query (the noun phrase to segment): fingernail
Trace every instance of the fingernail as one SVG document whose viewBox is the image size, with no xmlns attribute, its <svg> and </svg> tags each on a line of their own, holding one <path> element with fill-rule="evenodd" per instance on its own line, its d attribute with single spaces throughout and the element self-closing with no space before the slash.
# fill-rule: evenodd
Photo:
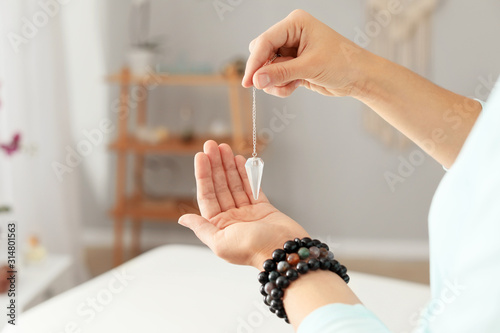
<svg viewBox="0 0 500 333">
<path fill-rule="evenodd" d="M 179 217 L 178 224 L 183 226 L 186 227 L 185 224 L 183 224 L 182 220 L 184 219 L 180 218 Z"/>
<path fill-rule="evenodd" d="M 262 89 L 266 88 L 270 83 L 271 81 L 269 75 L 264 73 L 262 74 L 257 75 L 257 88 Z"/>
<path fill-rule="evenodd" d="M 299 87 L 301 84 L 301 80 L 296 80 L 295 84 L 295 88 Z"/>
</svg>

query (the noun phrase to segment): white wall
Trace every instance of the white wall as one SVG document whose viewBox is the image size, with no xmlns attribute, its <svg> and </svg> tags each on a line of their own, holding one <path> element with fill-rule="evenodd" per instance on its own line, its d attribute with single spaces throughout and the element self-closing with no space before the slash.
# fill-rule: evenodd
<svg viewBox="0 0 500 333">
<path fill-rule="evenodd" d="M 427 237 L 427 215 L 432 196 L 444 172 L 440 166 L 429 158 L 403 183 L 392 192 L 384 179 L 384 172 L 397 170 L 400 155 L 406 158 L 415 147 L 400 152 L 386 147 L 363 130 L 361 122 L 361 104 L 350 98 L 328 98 L 303 90 L 284 100 L 258 93 L 258 109 L 261 127 L 269 124 L 273 108 L 284 109 L 297 116 L 284 131 L 276 135 L 271 144 L 262 155 L 266 163 L 263 188 L 276 206 L 304 225 L 312 234 L 343 238 L 397 238 L 421 240 Z M 181 63 L 209 64 L 216 70 L 235 55 L 246 55 L 249 41 L 299 6 L 350 38 L 354 37 L 355 27 L 363 27 L 364 17 L 364 1 L 356 0 L 319 1 L 308 2 L 284 0 L 244 0 L 221 21 L 214 9 L 211 0 L 153 0 L 152 35 L 166 35 L 167 45 L 163 61 L 170 66 Z M 442 2 L 434 19 L 432 80 L 461 94 L 474 95 L 474 90 L 480 83 L 478 77 L 498 76 L 500 47 L 498 42 L 500 3 L 494 0 L 476 1 L 457 0 Z M 227 109 L 226 98 L 222 91 L 208 92 L 200 90 L 167 90 L 154 91 L 150 113 L 155 119 L 175 122 L 167 112 L 171 109 L 174 113 L 183 105 L 189 105 L 200 114 L 206 112 L 221 112 Z M 108 0 L 108 68 L 117 71 L 123 63 L 127 40 L 127 6 L 124 0 Z M 190 190 L 193 186 L 191 159 L 178 162 L 187 166 L 181 184 Z M 87 225 L 102 225 L 103 221 L 92 220 Z M 171 226 L 169 231 L 184 233 L 176 226 Z"/>
</svg>

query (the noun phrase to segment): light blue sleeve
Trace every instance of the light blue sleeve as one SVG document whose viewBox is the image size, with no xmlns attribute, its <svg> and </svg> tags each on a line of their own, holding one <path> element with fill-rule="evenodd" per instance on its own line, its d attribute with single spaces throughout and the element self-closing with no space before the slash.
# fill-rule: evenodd
<svg viewBox="0 0 500 333">
<path fill-rule="evenodd" d="M 354 305 L 338 304 L 330 304 L 319 308 L 312 312 L 303 320 L 298 329 L 297 333 L 391 333 L 388 329 L 374 314 L 361 304 Z"/>
</svg>

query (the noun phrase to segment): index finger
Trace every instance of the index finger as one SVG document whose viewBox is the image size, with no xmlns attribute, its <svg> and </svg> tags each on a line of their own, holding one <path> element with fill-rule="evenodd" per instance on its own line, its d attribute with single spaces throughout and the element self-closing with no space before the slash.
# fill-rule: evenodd
<svg viewBox="0 0 500 333">
<path fill-rule="evenodd" d="M 274 25 L 252 42 L 252 51 L 247 62 L 244 76 L 242 82 L 243 87 L 247 88 L 253 86 L 253 76 L 258 69 L 265 65 L 266 62 L 282 47 L 297 47 L 300 39 L 302 29 L 301 18 L 305 12 L 300 10 L 296 10 L 286 17 L 286 18 Z"/>
</svg>

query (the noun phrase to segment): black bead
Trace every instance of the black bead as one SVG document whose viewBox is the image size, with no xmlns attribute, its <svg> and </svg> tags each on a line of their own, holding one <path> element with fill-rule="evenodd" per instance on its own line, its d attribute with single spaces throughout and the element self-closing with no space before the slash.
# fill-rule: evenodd
<svg viewBox="0 0 500 333">
<path fill-rule="evenodd" d="M 274 299 L 281 299 L 284 295 L 284 294 L 283 290 L 279 288 L 276 288 L 272 290 L 270 296 Z"/>
<path fill-rule="evenodd" d="M 260 293 L 264 296 L 267 296 L 267 294 L 265 290 L 265 285 L 261 285 L 260 289 Z"/>
<path fill-rule="evenodd" d="M 290 324 L 290 322 L 288 318 L 289 317 L 285 317 L 284 319 L 286 323 Z"/>
<path fill-rule="evenodd" d="M 308 264 L 309 268 L 311 271 L 315 271 L 319 269 L 320 267 L 320 263 L 317 259 L 313 258 L 312 258 L 308 260 Z"/>
<path fill-rule="evenodd" d="M 327 244 L 323 243 L 320 244 L 316 246 L 319 248 L 326 248 L 324 249 L 329 250 L 329 246 Z"/>
<path fill-rule="evenodd" d="M 290 281 L 294 281 L 299 277 L 298 272 L 294 269 L 290 269 L 286 272 L 286 276 L 289 280 Z"/>
<path fill-rule="evenodd" d="M 331 266 L 331 263 L 329 259 L 325 258 L 321 258 L 320 261 L 320 268 L 323 270 L 329 270 Z"/>
<path fill-rule="evenodd" d="M 284 318 L 286 315 L 286 313 L 284 309 L 280 309 L 276 311 L 276 315 L 280 318 Z"/>
<path fill-rule="evenodd" d="M 299 247 L 296 242 L 292 241 L 286 241 L 284 245 L 284 249 L 286 253 L 294 253 L 298 251 Z"/>
<path fill-rule="evenodd" d="M 258 281 L 262 284 L 264 285 L 265 283 L 269 282 L 268 277 L 268 273 L 264 271 L 263 271 L 258 274 Z"/>
<path fill-rule="evenodd" d="M 270 296 L 264 296 L 263 299 L 264 303 L 268 306 L 270 305 L 270 302 L 268 302 L 268 297 Z"/>
<path fill-rule="evenodd" d="M 273 299 L 270 303 L 270 307 L 275 308 L 277 310 L 283 308 L 283 304 L 282 300 L 278 299 Z"/>
<path fill-rule="evenodd" d="M 276 286 L 280 288 L 285 289 L 290 285 L 290 281 L 284 276 L 280 276 L 276 281 Z"/>
<path fill-rule="evenodd" d="M 263 264 L 263 268 L 266 272 L 270 272 L 276 270 L 276 263 L 271 259 L 267 259 Z"/>
<path fill-rule="evenodd" d="M 309 268 L 307 263 L 300 261 L 296 266 L 297 271 L 301 274 L 304 274 L 308 272 Z"/>
<path fill-rule="evenodd" d="M 286 252 L 284 250 L 280 249 L 277 249 L 272 253 L 272 257 L 275 262 L 279 262 L 281 261 L 286 260 Z"/>
<path fill-rule="evenodd" d="M 320 245 L 321 243 L 321 241 L 317 239 L 315 239 L 311 242 L 313 242 L 313 246 L 319 247 L 317 246 Z"/>
<path fill-rule="evenodd" d="M 331 271 L 338 274 L 340 271 L 341 267 L 340 263 L 336 260 L 332 260 L 331 263 L 330 271 Z"/>
<path fill-rule="evenodd" d="M 277 278 L 281 275 L 276 271 L 273 271 L 268 274 L 268 278 L 269 282 L 275 283 Z"/>
<path fill-rule="evenodd" d="M 308 237 L 304 237 L 303 239 L 302 237 L 301 243 L 302 247 L 304 247 L 308 248 L 312 246 L 313 244 L 313 243 L 312 239 Z"/>
<path fill-rule="evenodd" d="M 345 275 L 347 272 L 347 268 L 343 265 L 340 266 L 339 274 L 341 275 Z"/>
<path fill-rule="evenodd" d="M 271 307 L 269 307 L 270 311 L 273 313 L 277 312 L 276 311 L 276 309 Z"/>
<path fill-rule="evenodd" d="M 347 283 L 349 283 L 350 279 L 349 275 L 345 274 L 347 275 L 342 276 L 343 280 Z"/>
<path fill-rule="evenodd" d="M 299 247 L 299 249 L 302 245 L 301 239 L 299 238 L 295 238 L 294 240 L 297 244 Z"/>
<path fill-rule="evenodd" d="M 265 298 L 265 299 L 264 303 L 269 306 L 270 306 L 271 300 L 272 302 L 272 297 L 269 295 L 268 294 Z"/>
</svg>

